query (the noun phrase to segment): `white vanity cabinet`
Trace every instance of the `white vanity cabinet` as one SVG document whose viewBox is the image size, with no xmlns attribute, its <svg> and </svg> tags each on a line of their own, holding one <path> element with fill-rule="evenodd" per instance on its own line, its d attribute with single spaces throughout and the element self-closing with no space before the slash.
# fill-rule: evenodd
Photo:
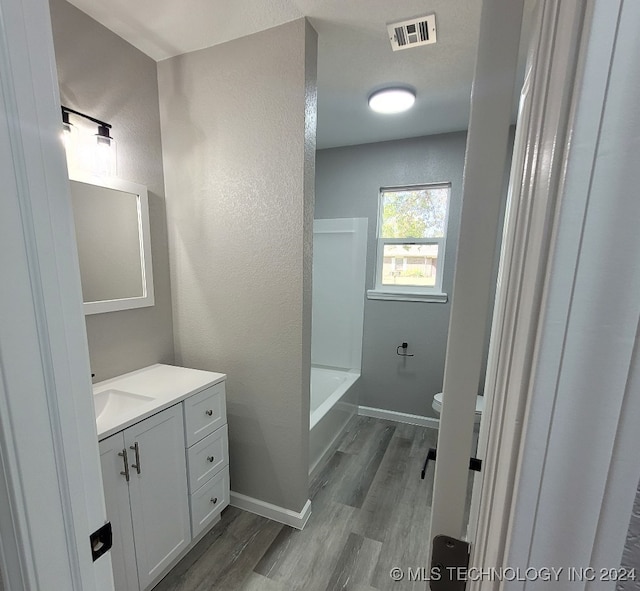
<svg viewBox="0 0 640 591">
<path fill-rule="evenodd" d="M 229 504 L 229 463 L 225 392 L 225 375 L 158 364 L 94 385 L 94 394 L 110 397 L 117 401 L 118 396 L 141 400 L 138 413 L 128 407 L 118 416 L 116 406 L 96 406 L 100 454 L 107 515 L 113 529 L 112 562 L 116 591 L 147 591 L 161 579 L 205 534 L 219 519 L 220 512 Z"/>
<path fill-rule="evenodd" d="M 178 557 L 191 541 L 187 487 L 182 408 L 179 404 L 146 419 L 100 442 L 100 448 L 107 514 L 112 523 L 114 538 L 112 558 L 117 591 L 145 589 Z"/>
<path fill-rule="evenodd" d="M 115 590 L 120 591 L 130 591 L 139 589 L 131 514 L 129 491 L 129 484 L 125 477 L 124 471 L 128 468 L 128 462 L 125 464 L 124 456 L 126 452 L 123 433 L 122 432 L 100 441 L 99 447 L 107 517 L 112 525 L 113 539 L 111 553 Z"/>
<path fill-rule="evenodd" d="M 187 454 L 189 495 L 191 515 L 192 534 L 195 539 L 206 530 L 208 526 L 216 522 L 220 513 L 229 503 L 229 465 L 225 393 L 225 385 L 223 381 L 184 401 Z"/>
</svg>

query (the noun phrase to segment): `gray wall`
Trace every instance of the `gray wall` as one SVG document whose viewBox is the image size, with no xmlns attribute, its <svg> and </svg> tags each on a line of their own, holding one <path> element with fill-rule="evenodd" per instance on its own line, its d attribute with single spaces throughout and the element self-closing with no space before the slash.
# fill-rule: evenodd
<svg viewBox="0 0 640 591">
<path fill-rule="evenodd" d="M 117 140 L 117 165 L 119 177 L 148 186 L 155 295 L 155 307 L 86 316 L 86 321 L 92 369 L 98 381 L 158 362 L 174 363 L 169 269 L 156 64 L 153 60 L 64 0 L 51 0 L 50 5 L 61 99 L 65 105 L 113 124 L 112 136 Z"/>
<path fill-rule="evenodd" d="M 308 498 L 309 397 L 311 298 L 311 264 L 315 135 L 316 33 L 302 18 L 267 31 L 161 62 L 158 67 L 170 244 L 176 357 L 179 364 L 228 373 L 227 392 L 231 465 L 232 490 L 299 512 Z"/>
<path fill-rule="evenodd" d="M 443 275 L 443 290 L 451 296 L 459 229 L 466 133 L 460 132 L 412 139 L 321 150 L 317 154 L 315 218 L 365 217 L 369 218 L 366 288 L 373 288 L 375 281 L 376 240 L 379 188 L 385 186 L 451 181 L 451 198 L 446 253 Z M 431 407 L 433 395 L 442 390 L 450 304 L 366 300 L 365 307 L 361 405 L 427 416 L 436 416 Z M 396 355 L 396 347 L 403 342 L 409 342 L 409 351 L 415 357 L 401 358 Z"/>
<path fill-rule="evenodd" d="M 621 565 L 628 569 L 634 568 L 640 570 L 640 483 L 639 483 L 630 522 L 625 546 L 622 558 Z M 640 591 L 640 573 L 637 573 L 637 581 L 628 581 L 620 583 L 616 586 L 617 591 Z"/>
</svg>

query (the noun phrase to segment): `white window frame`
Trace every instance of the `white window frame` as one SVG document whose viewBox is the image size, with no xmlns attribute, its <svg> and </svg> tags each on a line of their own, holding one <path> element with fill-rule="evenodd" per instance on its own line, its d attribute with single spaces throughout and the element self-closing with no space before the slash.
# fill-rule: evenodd
<svg viewBox="0 0 640 591">
<path fill-rule="evenodd" d="M 444 303 L 448 302 L 448 296 L 443 291 L 442 286 L 451 195 L 451 182 L 440 182 L 436 183 L 426 183 L 411 185 L 380 187 L 378 201 L 376 271 L 375 278 L 375 288 L 367 291 L 367 297 L 371 299 L 397 301 L 410 301 Z M 385 192 L 438 189 L 445 188 L 449 191 L 444 227 L 445 227 L 444 236 L 440 238 L 381 238 L 383 219 L 383 196 Z M 436 282 L 434 286 L 391 286 L 382 284 L 384 257 L 384 247 L 389 244 L 438 245 L 438 263 L 436 275 Z"/>
</svg>

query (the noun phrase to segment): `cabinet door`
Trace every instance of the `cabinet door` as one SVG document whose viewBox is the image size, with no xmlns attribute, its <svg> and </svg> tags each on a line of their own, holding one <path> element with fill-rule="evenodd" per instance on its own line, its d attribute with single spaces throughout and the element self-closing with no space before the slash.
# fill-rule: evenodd
<svg viewBox="0 0 640 591">
<path fill-rule="evenodd" d="M 129 459 L 130 473 L 129 492 L 140 588 L 145 590 L 186 547 L 191 540 L 189 518 L 183 418 L 181 405 L 176 405 L 149 418 L 125 430 L 124 437 Z"/>
<path fill-rule="evenodd" d="M 139 591 L 135 555 L 133 530 L 131 516 L 128 484 L 125 475 L 120 473 L 125 471 L 125 445 L 123 433 L 118 433 L 100 442 L 99 445 L 107 519 L 112 523 L 113 537 L 113 545 L 111 551 L 113 573 L 116 591 Z"/>
</svg>

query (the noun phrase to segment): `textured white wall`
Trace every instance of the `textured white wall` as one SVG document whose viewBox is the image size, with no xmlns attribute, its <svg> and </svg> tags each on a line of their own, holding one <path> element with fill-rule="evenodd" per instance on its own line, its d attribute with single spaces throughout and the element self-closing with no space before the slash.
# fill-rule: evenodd
<svg viewBox="0 0 640 591">
<path fill-rule="evenodd" d="M 227 385 L 229 424 L 231 481 L 233 490 L 298 512 L 308 498 L 309 387 L 311 308 L 311 274 L 316 100 L 315 92 L 317 35 L 305 20 L 301 19 L 267 31 L 161 62 L 158 69 L 169 231 L 176 355 L 178 364 L 229 373 Z"/>
<path fill-rule="evenodd" d="M 86 316 L 86 321 L 92 370 L 99 381 L 158 362 L 173 363 L 173 343 L 166 219 L 156 62 L 64 0 L 51 0 L 50 7 L 61 99 L 63 104 L 113 124 L 112 134 L 118 144 L 117 159 L 118 177 L 148 186 L 155 298 L 153 307 Z"/>
</svg>

